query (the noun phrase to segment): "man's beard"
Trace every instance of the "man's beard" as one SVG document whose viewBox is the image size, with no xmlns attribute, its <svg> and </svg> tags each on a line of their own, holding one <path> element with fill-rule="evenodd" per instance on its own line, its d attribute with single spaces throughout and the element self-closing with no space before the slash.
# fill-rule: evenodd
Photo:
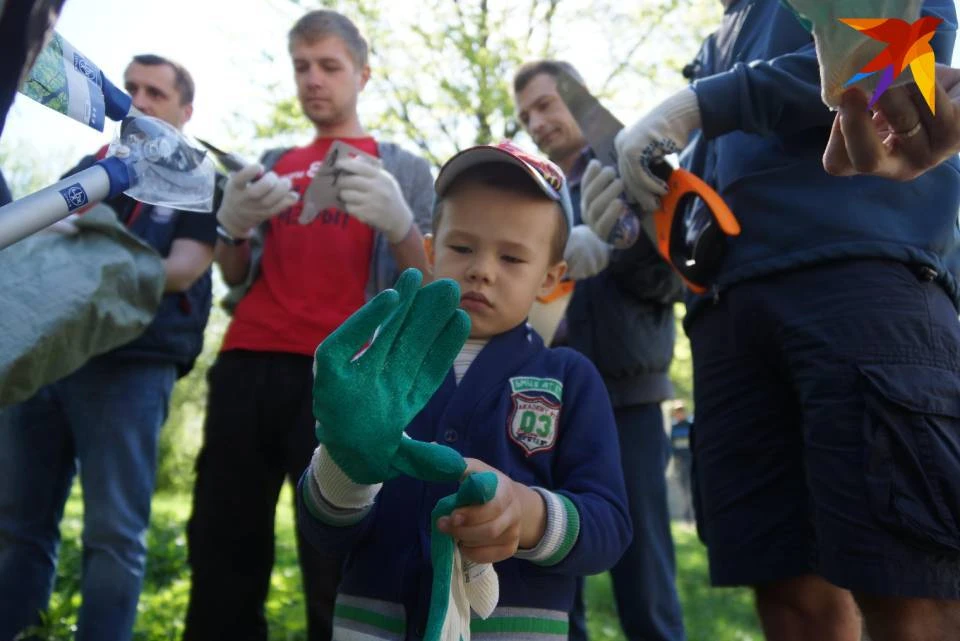
<svg viewBox="0 0 960 641">
<path fill-rule="evenodd" d="M 326 128 L 342 123 L 343 119 L 338 112 L 329 112 L 322 115 L 316 115 L 307 114 L 307 117 L 315 127 Z"/>
<path fill-rule="evenodd" d="M 309 111 L 301 106 L 303 113 L 311 122 L 315 127 L 322 128 L 330 127 L 340 124 L 345 120 L 344 115 L 344 110 L 338 107 L 328 103 L 328 107 L 319 113 Z"/>
<path fill-rule="evenodd" d="M 569 140 L 565 140 L 559 145 L 554 147 L 545 153 L 549 159 L 555 163 L 561 163 L 573 155 L 581 150 L 586 143 L 584 142 Z"/>
</svg>

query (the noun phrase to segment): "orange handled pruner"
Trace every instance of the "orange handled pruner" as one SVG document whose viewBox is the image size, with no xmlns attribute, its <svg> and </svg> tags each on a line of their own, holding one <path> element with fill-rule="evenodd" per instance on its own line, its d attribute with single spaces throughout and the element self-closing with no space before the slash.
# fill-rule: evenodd
<svg viewBox="0 0 960 641">
<path fill-rule="evenodd" d="M 540 303 L 546 304 L 551 303 L 571 293 L 574 289 L 574 281 L 570 280 L 561 280 L 549 293 L 543 296 L 538 296 L 537 299 Z"/>
<path fill-rule="evenodd" d="M 665 160 L 660 159 L 651 165 L 651 171 L 667 184 L 668 191 L 661 199 L 660 208 L 646 218 L 653 223 L 653 230 L 647 229 L 659 252 L 670 264 L 694 293 L 703 294 L 707 289 L 706 284 L 718 270 L 724 253 L 726 237 L 740 235 L 741 227 L 731 210 L 717 192 L 696 175 L 682 168 L 674 168 Z M 711 215 L 707 217 L 702 215 L 704 209 Z M 697 202 L 698 198 L 702 202 L 703 208 Z"/>
<path fill-rule="evenodd" d="M 726 237 L 740 235 L 740 226 L 734 215 L 718 193 L 698 177 L 686 170 L 672 167 L 665 159 L 659 159 L 650 165 L 652 173 L 666 182 L 669 191 L 662 197 L 660 208 L 651 215 L 641 217 L 641 224 L 656 249 L 678 274 L 693 292 L 703 294 L 719 270 L 726 248 Z M 556 78 L 557 92 L 576 121 L 595 156 L 604 165 L 617 167 L 615 137 L 624 126 L 578 80 L 561 69 Z"/>
</svg>

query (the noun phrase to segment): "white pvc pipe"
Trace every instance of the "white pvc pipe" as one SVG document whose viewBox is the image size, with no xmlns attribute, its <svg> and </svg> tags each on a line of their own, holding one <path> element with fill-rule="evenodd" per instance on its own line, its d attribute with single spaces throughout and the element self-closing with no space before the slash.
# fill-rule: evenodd
<svg viewBox="0 0 960 641">
<path fill-rule="evenodd" d="M 0 208 L 0 250 L 64 218 L 80 207 L 98 203 L 104 200 L 110 192 L 110 181 L 106 170 L 97 165 L 89 168 L 34 193 L 19 199 Z"/>
</svg>

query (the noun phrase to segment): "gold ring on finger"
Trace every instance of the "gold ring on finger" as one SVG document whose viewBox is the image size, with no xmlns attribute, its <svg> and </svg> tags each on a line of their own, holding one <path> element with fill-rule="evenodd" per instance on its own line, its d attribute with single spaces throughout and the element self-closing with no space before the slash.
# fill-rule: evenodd
<svg viewBox="0 0 960 641">
<path fill-rule="evenodd" d="M 908 130 L 901 132 L 894 132 L 898 137 L 903 138 L 909 138 L 914 136 L 919 133 L 922 127 L 922 122 L 918 121 L 913 127 Z"/>
</svg>

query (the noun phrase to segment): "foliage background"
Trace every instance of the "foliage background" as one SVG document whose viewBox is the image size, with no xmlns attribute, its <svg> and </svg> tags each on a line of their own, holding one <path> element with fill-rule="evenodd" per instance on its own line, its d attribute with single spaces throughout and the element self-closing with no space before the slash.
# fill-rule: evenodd
<svg viewBox="0 0 960 641">
<path fill-rule="evenodd" d="M 685 84 L 681 72 L 719 16 L 719 2 L 703 0 L 652 0 L 624 5 L 613 1 L 565 2 L 558 0 L 426 0 L 406 15 L 398 15 L 394 4 L 381 0 L 332 0 L 321 4 L 353 17 L 371 45 L 372 79 L 363 98 L 380 110 L 367 116 L 367 128 L 385 137 L 397 139 L 420 150 L 436 167 L 461 148 L 513 136 L 532 146 L 515 122 L 512 99 L 512 72 L 526 60 L 562 56 L 569 38 L 592 38 L 604 52 L 590 60 L 590 69 L 602 67 L 592 90 L 614 107 L 641 103 L 636 96 L 676 89 Z M 177 385 L 168 424 L 161 438 L 160 489 L 186 490 L 193 483 L 191 462 L 199 445 L 206 391 L 205 374 L 219 347 L 228 319 L 219 308 L 212 315 L 207 331 L 205 351 L 194 371 Z M 276 94 L 269 117 L 255 125 L 255 135 L 248 146 L 260 148 L 301 142 L 311 136 L 311 126 L 301 113 L 294 95 Z M 677 305 L 677 340 L 671 374 L 677 397 L 692 402 L 692 363 L 688 343 L 680 325 L 684 305 Z M 312 5 L 300 0 L 286 0 L 296 16 Z M 245 117 L 237 112 L 238 123 Z"/>
<path fill-rule="evenodd" d="M 393 139 L 423 154 L 435 166 L 463 147 L 511 137 L 531 149 L 533 145 L 514 120 L 511 80 L 514 71 L 523 61 L 545 57 L 568 59 L 582 71 L 593 91 L 627 123 L 686 83 L 679 70 L 692 59 L 702 39 L 719 23 L 720 3 L 715 0 L 645 0 L 639 3 L 621 3 L 610 0 L 423 0 L 419 2 L 388 2 L 384 0 L 331 0 L 317 4 L 296 0 L 263 0 L 289 24 L 306 10 L 321 5 L 339 10 L 354 19 L 371 44 L 372 79 L 361 100 L 361 116 L 367 128 L 381 138 Z M 149 538 L 150 557 L 135 638 L 155 640 L 179 638 L 189 585 L 184 532 L 194 475 L 193 464 L 201 442 L 206 396 L 206 373 L 215 358 L 229 319 L 219 307 L 214 307 L 207 330 L 205 348 L 194 370 L 177 384 L 167 422 L 161 436 L 157 495 Z M 216 103 L 230 137 L 216 143 L 253 158 L 270 146 L 301 144 L 313 135 L 293 95 L 285 52 L 265 45 L 259 53 L 261 64 L 244 81 L 256 84 L 262 104 L 252 106 L 225 96 Z M 705 554 L 690 526 L 676 524 L 678 581 L 691 640 L 760 640 L 747 592 L 708 590 Z M 305 639 L 288 490 L 284 493 L 278 518 L 277 559 L 267 611 L 273 640 Z M 48 154 L 30 143 L 30 133 L 9 126 L 0 145 L 0 164 L 16 197 L 51 183 L 89 149 L 64 139 L 57 154 Z M 62 551 L 55 593 L 41 638 L 69 639 L 79 601 L 81 498 L 75 489 L 64 518 Z M 591 577 L 587 588 L 593 639 L 621 639 L 607 576 Z M 679 325 L 684 307 L 677 305 L 677 341 L 671 375 L 679 398 L 691 401 L 691 363 L 689 345 Z M 240 53 L 240 43 L 235 51 L 217 52 L 225 66 Z M 217 299 L 226 291 L 218 274 L 214 274 Z M 239 10 L 232 12 L 233 20 L 244 20 Z"/>
<path fill-rule="evenodd" d="M 152 523 L 148 536 L 149 556 L 147 572 L 134 633 L 134 641 L 174 641 L 181 639 L 189 590 L 189 573 L 186 561 L 185 521 L 189 513 L 189 497 L 181 493 L 158 495 L 154 501 Z M 675 524 L 673 529 L 677 552 L 679 592 L 683 603 L 687 638 L 691 641 L 761 641 L 763 637 L 753 612 L 752 599 L 747 589 L 715 589 L 708 586 L 705 554 L 691 525 Z M 270 627 L 270 641 L 305 641 L 307 637 L 294 540 L 291 493 L 287 487 L 282 494 L 278 509 L 276 563 L 272 576 L 266 614 Z M 81 511 L 81 498 L 77 490 L 68 503 L 63 523 L 63 539 L 55 593 L 43 625 L 35 631 L 37 641 L 68 641 L 73 638 L 77 610 L 80 604 L 79 588 Z M 590 638 L 594 641 L 623 641 L 612 596 L 609 575 L 601 574 L 587 579 L 586 596 Z"/>
</svg>

